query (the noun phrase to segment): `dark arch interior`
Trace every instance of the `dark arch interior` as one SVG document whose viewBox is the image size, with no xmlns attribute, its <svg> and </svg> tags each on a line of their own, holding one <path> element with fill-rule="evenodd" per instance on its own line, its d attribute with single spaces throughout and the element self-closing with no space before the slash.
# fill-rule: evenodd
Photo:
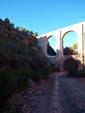
<svg viewBox="0 0 85 113">
<path fill-rule="evenodd" d="M 47 54 L 50 56 L 55 56 L 57 53 L 57 41 L 56 37 L 52 36 L 50 36 L 49 38 L 48 36 L 47 47 Z"/>
</svg>

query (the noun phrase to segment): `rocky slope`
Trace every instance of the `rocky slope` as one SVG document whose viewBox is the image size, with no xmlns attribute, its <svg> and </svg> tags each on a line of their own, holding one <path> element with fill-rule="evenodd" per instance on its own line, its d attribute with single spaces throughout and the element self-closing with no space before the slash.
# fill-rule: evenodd
<svg viewBox="0 0 85 113">
<path fill-rule="evenodd" d="M 30 85 L 29 80 L 30 79 L 31 79 L 36 82 L 38 82 L 43 79 L 47 78 L 48 74 L 54 71 L 55 69 L 53 65 L 49 62 L 43 54 L 41 50 L 37 46 L 37 39 L 32 36 L 29 35 L 23 32 L 19 31 L 13 27 L 12 27 L 8 25 L 4 21 L 0 19 L 0 93 L 0 108 L 2 108 L 4 104 L 12 93 L 17 90 L 22 89 L 24 89 Z"/>
<path fill-rule="evenodd" d="M 55 56 L 57 54 L 52 47 L 48 44 L 47 47 L 47 51 L 48 55 L 53 56 Z"/>
</svg>

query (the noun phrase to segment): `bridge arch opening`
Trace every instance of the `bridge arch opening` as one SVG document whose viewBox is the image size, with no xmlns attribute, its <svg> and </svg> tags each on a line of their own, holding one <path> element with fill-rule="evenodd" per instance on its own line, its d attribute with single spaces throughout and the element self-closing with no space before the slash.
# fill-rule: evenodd
<svg viewBox="0 0 85 113">
<path fill-rule="evenodd" d="M 54 36 L 52 35 L 48 37 L 47 40 L 47 54 L 50 56 L 56 56 L 57 54 L 57 38 Z"/>
<path fill-rule="evenodd" d="M 66 32 L 63 36 L 63 55 L 77 55 L 78 53 L 78 36 L 76 32 L 74 31 L 70 31 Z"/>
<path fill-rule="evenodd" d="M 64 70 L 69 71 L 77 71 L 78 69 L 78 36 L 76 32 L 74 31 L 68 31 L 64 34 L 63 39 L 63 55 L 67 57 L 67 58 L 64 59 Z"/>
</svg>

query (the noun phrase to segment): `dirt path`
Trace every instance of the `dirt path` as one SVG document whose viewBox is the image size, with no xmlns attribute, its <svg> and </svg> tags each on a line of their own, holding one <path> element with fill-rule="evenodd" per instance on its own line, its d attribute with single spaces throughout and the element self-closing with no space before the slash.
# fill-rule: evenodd
<svg viewBox="0 0 85 113">
<path fill-rule="evenodd" d="M 56 74 L 53 74 L 53 76 L 49 76 L 51 77 L 47 80 L 47 83 L 46 80 L 43 84 L 42 82 L 41 91 L 42 92 L 40 96 L 39 97 L 38 95 L 36 100 L 38 100 L 37 109 L 35 113 L 56 113 L 56 112 L 60 113 L 62 111 L 58 108 L 60 108 L 60 105 L 56 103 L 59 103 L 58 96 L 58 85 L 57 76 L 59 76 L 58 73 L 56 77 Z"/>
<path fill-rule="evenodd" d="M 50 77 L 46 80 L 42 80 L 40 84 L 33 84 L 30 88 L 25 91 L 18 92 L 14 94 L 9 104 L 9 110 L 3 113 L 85 113 L 85 78 L 70 78 L 65 76 L 66 73 L 62 72 L 57 72 L 53 74 L 49 76 Z M 14 106 L 16 103 L 16 107 Z M 11 105 L 11 109 L 10 107 Z"/>
<path fill-rule="evenodd" d="M 41 83 L 42 84 L 40 88 L 39 89 L 40 94 L 36 96 L 37 103 L 35 108 L 36 108 L 34 113 L 85 113 L 85 78 L 68 78 L 64 76 L 61 76 L 65 73 L 60 72 L 58 73 L 56 73 L 52 75 L 51 74 L 48 80 Z"/>
</svg>

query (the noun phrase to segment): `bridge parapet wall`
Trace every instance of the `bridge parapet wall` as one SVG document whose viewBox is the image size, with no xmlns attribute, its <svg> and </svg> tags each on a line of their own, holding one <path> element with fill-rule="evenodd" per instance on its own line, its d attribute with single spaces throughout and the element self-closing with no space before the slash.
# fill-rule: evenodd
<svg viewBox="0 0 85 113">
<path fill-rule="evenodd" d="M 46 56 L 50 61 L 52 63 L 55 65 L 56 65 L 56 56 L 50 56 L 46 55 Z"/>
<path fill-rule="evenodd" d="M 46 55 L 46 56 L 51 63 L 54 64 L 57 69 L 59 69 L 59 60 L 57 58 L 57 54 L 56 56 L 52 56 Z"/>
</svg>

